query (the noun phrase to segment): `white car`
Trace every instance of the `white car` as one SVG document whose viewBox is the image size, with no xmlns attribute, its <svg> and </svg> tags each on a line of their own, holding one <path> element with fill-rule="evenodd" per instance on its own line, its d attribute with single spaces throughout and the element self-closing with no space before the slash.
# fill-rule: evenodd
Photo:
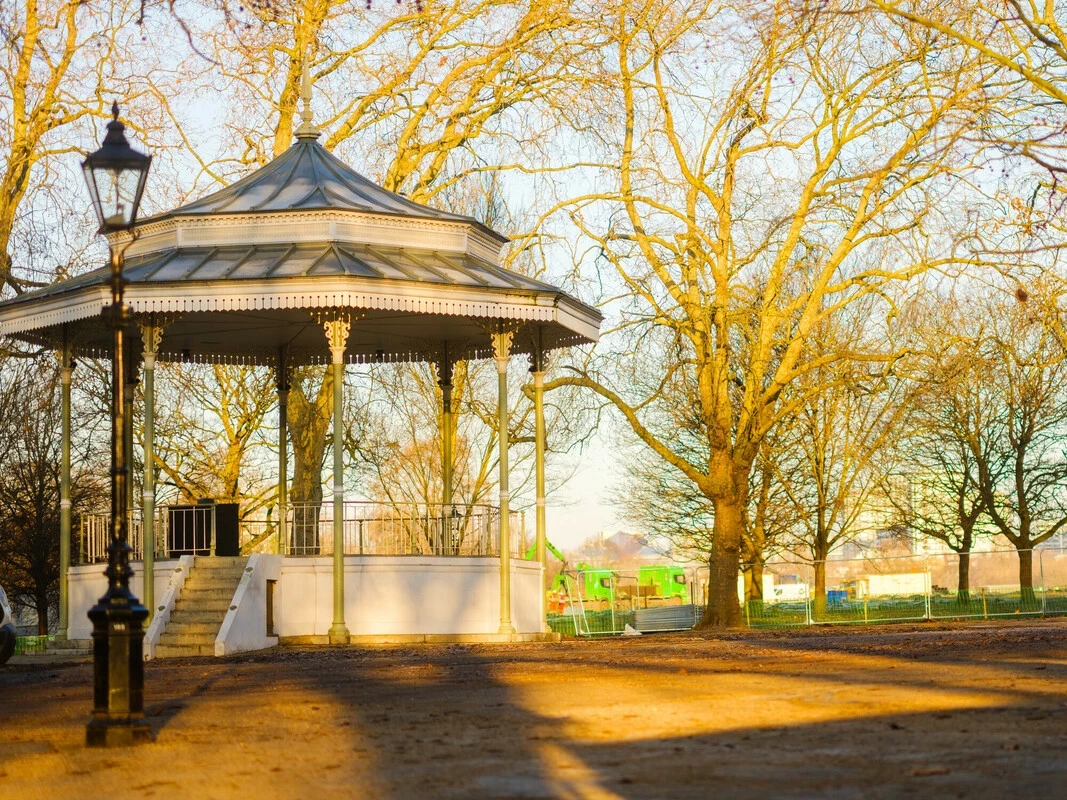
<svg viewBox="0 0 1067 800">
<path fill-rule="evenodd" d="M 0 665 L 5 664 L 14 652 L 16 640 L 16 630 L 10 605 L 2 586 L 0 586 Z"/>
</svg>

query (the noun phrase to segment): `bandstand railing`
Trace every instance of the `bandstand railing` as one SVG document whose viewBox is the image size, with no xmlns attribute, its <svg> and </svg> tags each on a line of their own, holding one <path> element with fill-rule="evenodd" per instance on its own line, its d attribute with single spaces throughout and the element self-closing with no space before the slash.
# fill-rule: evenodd
<svg viewBox="0 0 1067 800">
<path fill-rule="evenodd" d="M 494 556 L 499 554 L 500 509 L 490 505 L 388 503 L 349 501 L 343 504 L 343 552 L 347 555 L 428 555 L 451 556 Z M 286 521 L 283 548 L 286 555 L 301 556 L 330 555 L 334 550 L 334 507 L 332 501 L 319 504 L 295 504 L 289 507 Z M 509 516 L 511 531 L 511 553 L 519 553 L 522 543 L 522 521 L 518 513 Z"/>
<path fill-rule="evenodd" d="M 344 555 L 498 556 L 499 552 L 500 508 L 483 504 L 427 504 L 350 501 L 343 503 Z M 241 519 L 240 524 L 241 552 L 281 553 L 291 556 L 328 556 L 333 553 L 334 525 L 333 502 L 289 505 L 283 531 L 271 517 Z M 214 535 L 209 540 L 187 540 L 183 532 L 202 529 L 214 530 L 213 505 L 196 506 L 158 507 L 155 528 L 155 556 L 166 558 L 176 553 L 213 554 Z M 111 516 L 106 512 L 81 514 L 79 553 L 81 562 L 106 562 Z M 524 515 L 516 511 L 509 514 L 511 554 L 518 557 L 531 542 L 527 541 Z M 133 561 L 143 559 L 143 522 L 140 510 L 131 512 L 129 535 Z"/>
<path fill-rule="evenodd" d="M 157 509 L 154 527 L 155 555 L 165 557 L 180 554 L 212 555 L 215 547 L 215 507 L 211 505 L 194 506 L 162 506 Z M 80 538 L 78 556 L 83 563 L 107 562 L 108 558 L 107 549 L 110 539 L 111 514 L 107 512 L 89 512 L 80 514 Z M 131 549 L 131 560 L 144 560 L 144 521 L 141 509 L 135 509 L 130 512 L 128 539 Z"/>
</svg>

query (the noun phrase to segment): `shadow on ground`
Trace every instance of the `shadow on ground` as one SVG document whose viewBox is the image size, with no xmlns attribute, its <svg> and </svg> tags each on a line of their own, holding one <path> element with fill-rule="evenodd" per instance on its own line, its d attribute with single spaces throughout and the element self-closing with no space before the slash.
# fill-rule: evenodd
<svg viewBox="0 0 1067 800">
<path fill-rule="evenodd" d="M 109 775 L 128 778 L 112 796 L 274 796 L 659 798 L 668 797 L 961 797 L 1058 796 L 1067 782 L 1067 664 L 1060 626 L 921 631 L 832 631 L 820 636 L 669 636 L 550 645 L 280 650 L 238 658 L 153 662 L 147 668 L 149 718 L 157 732 L 156 743 L 130 751 L 86 751 L 80 742 L 90 699 L 88 666 L 0 671 L 0 795 L 93 797 L 94 780 Z"/>
</svg>

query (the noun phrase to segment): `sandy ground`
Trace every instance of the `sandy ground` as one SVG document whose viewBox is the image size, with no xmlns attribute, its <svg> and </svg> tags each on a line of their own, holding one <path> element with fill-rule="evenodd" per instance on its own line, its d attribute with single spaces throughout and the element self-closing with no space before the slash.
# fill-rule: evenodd
<svg viewBox="0 0 1067 800">
<path fill-rule="evenodd" d="M 91 701 L 91 665 L 21 660 L 0 669 L 0 798 L 204 797 L 250 798 L 409 797 L 711 798 L 1067 797 L 1067 620 L 707 635 L 683 634 L 537 645 L 281 649 L 242 657 L 151 662 L 146 667 L 147 710 L 156 742 L 121 750 L 87 750 L 82 743 Z"/>
</svg>

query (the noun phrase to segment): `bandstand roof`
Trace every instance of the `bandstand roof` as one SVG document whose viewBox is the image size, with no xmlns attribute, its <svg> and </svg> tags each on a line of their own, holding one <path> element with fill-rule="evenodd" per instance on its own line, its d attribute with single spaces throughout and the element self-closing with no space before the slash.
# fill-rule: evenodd
<svg viewBox="0 0 1067 800">
<path fill-rule="evenodd" d="M 165 360 L 274 364 L 282 347 L 293 364 L 327 361 L 328 349 L 319 316 L 341 310 L 354 316 L 346 353 L 349 361 L 435 360 L 445 341 L 453 358 L 492 355 L 487 325 L 504 324 L 517 328 L 513 352 L 530 352 L 536 335 L 546 350 L 597 340 L 601 313 L 555 287 L 500 267 L 499 260 L 506 238 L 472 218 L 420 205 L 376 185 L 347 166 L 317 143 L 317 132 L 305 133 L 280 157 L 230 186 L 194 202 L 136 223 L 136 238 L 125 253 L 126 303 L 139 320 L 165 325 L 159 356 Z M 111 332 L 101 313 L 110 302 L 108 266 L 0 303 L 0 334 L 55 347 L 66 335 L 76 353 L 105 355 L 111 351 Z M 119 234 L 111 243 L 123 244 L 130 234 Z"/>
</svg>

